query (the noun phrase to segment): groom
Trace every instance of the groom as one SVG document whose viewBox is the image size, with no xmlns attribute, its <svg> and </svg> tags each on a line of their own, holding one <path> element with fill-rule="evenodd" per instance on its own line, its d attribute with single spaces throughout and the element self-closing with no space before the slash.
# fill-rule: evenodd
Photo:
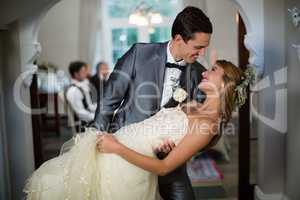
<svg viewBox="0 0 300 200">
<path fill-rule="evenodd" d="M 187 7 L 177 15 L 172 27 L 172 40 L 165 43 L 138 43 L 132 46 L 129 51 L 119 59 L 108 81 L 102 98 L 98 105 L 96 112 L 94 121 L 91 126 L 95 127 L 99 130 L 113 133 L 125 125 L 141 121 L 148 118 L 156 113 L 163 107 L 173 107 L 177 105 L 172 96 L 175 88 L 180 87 L 184 88 L 189 94 L 189 99 L 197 99 L 202 94 L 197 89 L 198 84 L 202 78 L 201 73 L 206 70 L 202 65 L 196 62 L 198 56 L 203 56 L 208 46 L 212 32 L 212 25 L 209 19 L 200 9 L 193 7 Z M 193 200 L 194 196 L 192 188 L 184 165 L 165 177 L 159 177 L 159 188 L 161 196 L 165 200 Z M 158 157 L 172 149 L 168 141 L 162 147 Z"/>
</svg>

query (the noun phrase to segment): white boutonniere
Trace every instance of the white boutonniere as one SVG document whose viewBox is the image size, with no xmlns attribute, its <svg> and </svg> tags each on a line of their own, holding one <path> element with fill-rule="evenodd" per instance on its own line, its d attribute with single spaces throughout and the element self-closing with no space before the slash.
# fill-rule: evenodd
<svg viewBox="0 0 300 200">
<path fill-rule="evenodd" d="M 183 89 L 179 87 L 177 88 L 176 88 L 173 94 L 173 99 L 178 102 L 181 103 L 186 99 L 188 95 L 186 91 Z"/>
</svg>

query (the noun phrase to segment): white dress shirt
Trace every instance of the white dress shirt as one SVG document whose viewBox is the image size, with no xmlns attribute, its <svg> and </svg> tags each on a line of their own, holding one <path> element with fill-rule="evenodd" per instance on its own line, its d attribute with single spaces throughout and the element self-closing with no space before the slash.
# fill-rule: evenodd
<svg viewBox="0 0 300 200">
<path fill-rule="evenodd" d="M 80 82 L 76 80 L 72 79 L 71 84 L 75 84 L 77 86 L 77 87 L 72 86 L 69 88 L 66 94 L 66 99 L 67 97 L 68 102 L 80 120 L 87 122 L 93 121 L 97 105 L 92 103 L 90 92 L 89 82 L 87 79 L 83 81 Z M 83 102 L 84 97 L 85 97 L 87 105 L 88 105 L 88 109 L 85 108 Z M 78 87 L 79 87 L 83 90 L 84 94 L 77 88 Z"/>
<path fill-rule="evenodd" d="M 178 86 L 179 84 L 179 80 L 181 73 L 182 72 L 178 69 L 174 68 L 166 68 L 165 73 L 163 89 L 161 104 L 161 108 L 162 107 L 170 100 L 173 95 L 173 88 Z M 171 41 L 170 40 L 167 46 L 167 62 L 177 64 L 183 66 L 185 65 L 184 59 L 178 62 L 176 62 L 170 50 L 170 45 Z"/>
</svg>

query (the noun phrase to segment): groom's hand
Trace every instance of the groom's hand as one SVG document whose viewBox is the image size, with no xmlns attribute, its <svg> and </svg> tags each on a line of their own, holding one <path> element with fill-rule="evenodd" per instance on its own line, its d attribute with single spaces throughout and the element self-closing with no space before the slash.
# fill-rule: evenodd
<svg viewBox="0 0 300 200">
<path fill-rule="evenodd" d="M 156 154 L 160 153 L 163 152 L 161 153 L 167 154 L 175 147 L 175 143 L 173 141 L 169 140 L 165 140 L 161 145 L 154 150 Z"/>
</svg>

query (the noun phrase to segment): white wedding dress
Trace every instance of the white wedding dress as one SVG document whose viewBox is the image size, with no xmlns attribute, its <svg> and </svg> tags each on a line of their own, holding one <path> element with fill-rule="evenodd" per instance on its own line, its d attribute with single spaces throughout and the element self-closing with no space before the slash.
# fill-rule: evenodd
<svg viewBox="0 0 300 200">
<path fill-rule="evenodd" d="M 34 172 L 32 176 L 28 181 L 24 190 L 27 194 L 27 200 L 82 200 L 86 199 L 93 200 L 157 200 L 161 199 L 158 190 L 157 175 L 144 170 L 129 163 L 117 155 L 113 154 L 105 154 L 99 153 L 96 149 L 96 138 L 97 134 L 95 130 L 90 130 L 77 136 L 73 141 L 72 147 L 66 152 L 57 157 L 46 162 L 38 169 Z M 167 138 L 172 139 L 176 144 L 181 140 L 186 133 L 188 128 L 188 119 L 185 113 L 178 107 L 174 108 L 164 108 L 151 117 L 141 122 L 132 124 L 119 129 L 114 136 L 122 143 L 132 149 L 147 156 L 155 157 L 153 149 L 163 142 Z"/>
</svg>

